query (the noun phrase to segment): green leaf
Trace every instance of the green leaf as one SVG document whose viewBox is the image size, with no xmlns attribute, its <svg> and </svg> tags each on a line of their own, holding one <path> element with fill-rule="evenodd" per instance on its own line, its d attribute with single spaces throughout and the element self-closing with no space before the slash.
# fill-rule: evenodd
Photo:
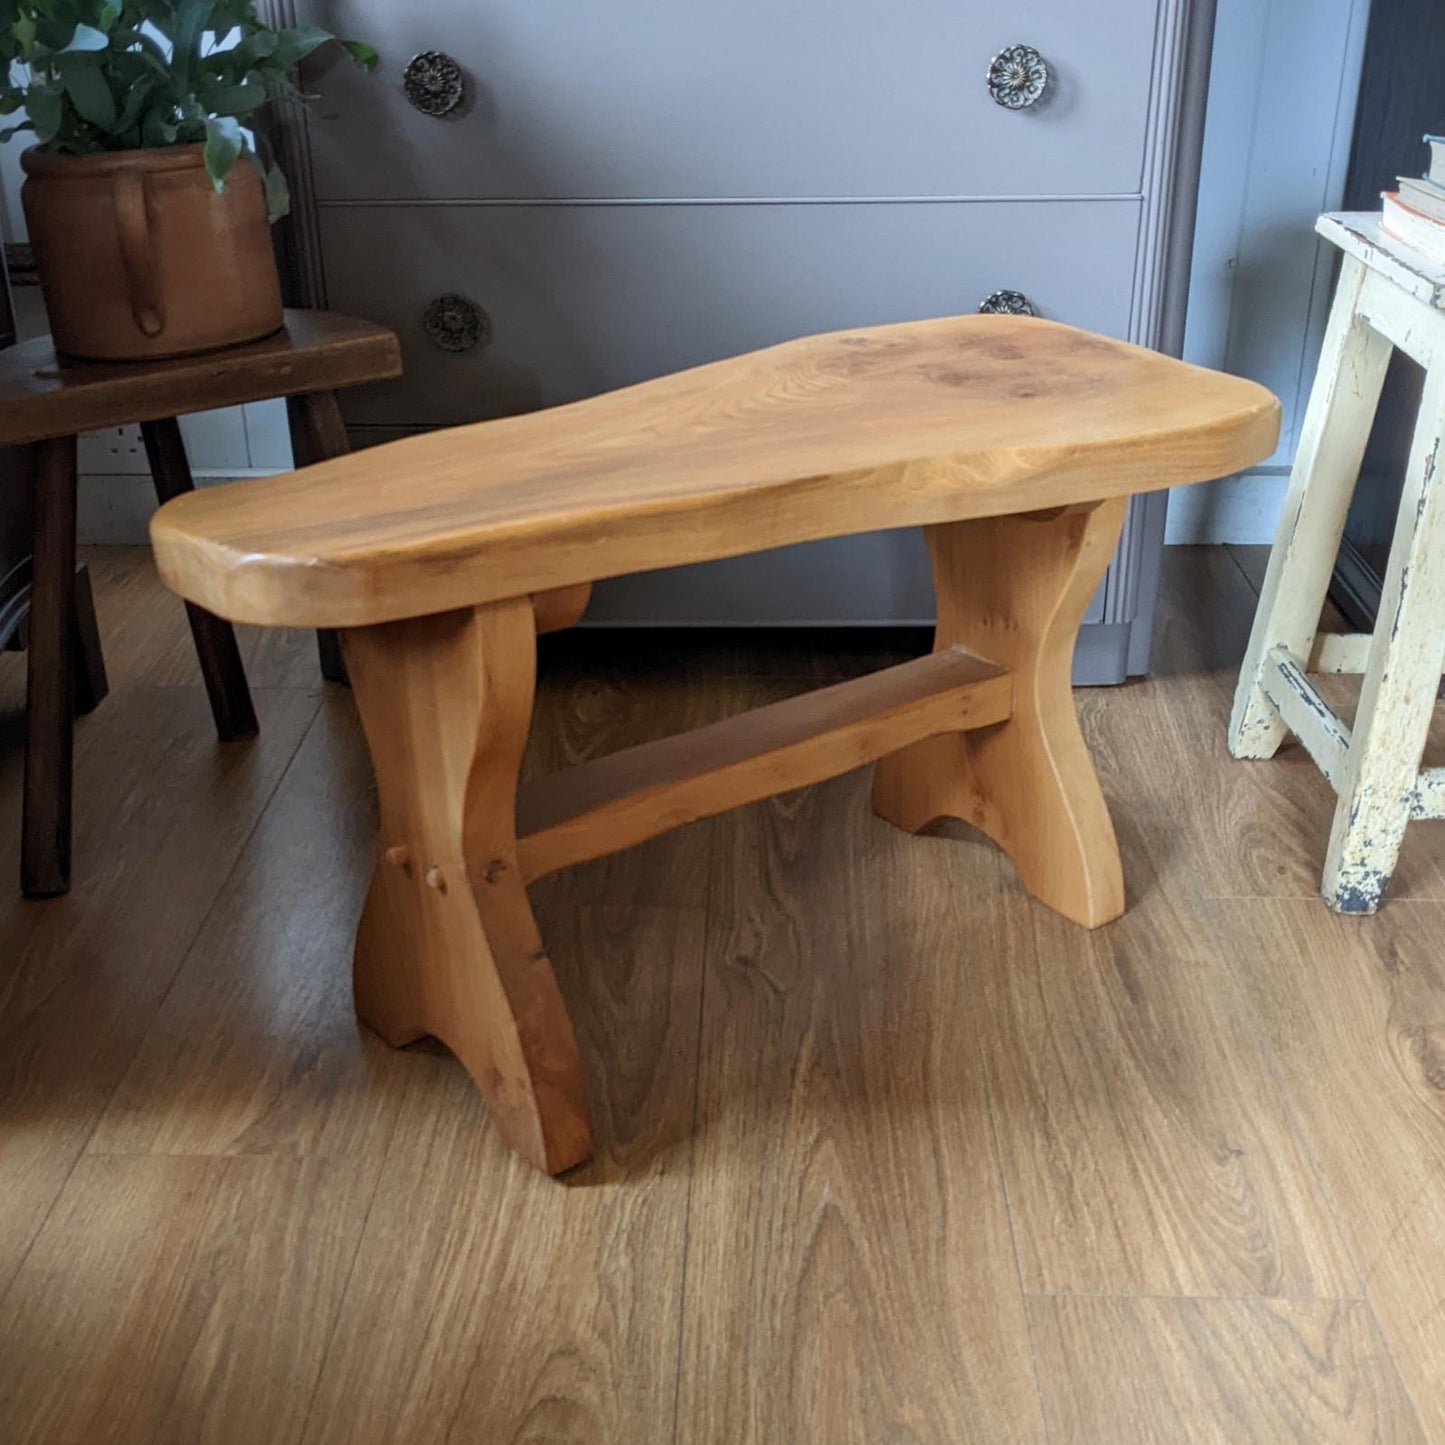
<svg viewBox="0 0 1445 1445">
<path fill-rule="evenodd" d="M 109 47 L 109 37 L 101 30 L 80 22 L 75 27 L 69 41 L 58 49 L 57 54 L 103 51 Z"/>
<path fill-rule="evenodd" d="M 62 87 L 57 83 L 52 82 L 44 85 L 32 86 L 26 93 L 24 105 L 28 117 L 34 128 L 38 141 L 43 145 L 55 139 L 60 130 L 63 119 Z"/>
<path fill-rule="evenodd" d="M 65 92 L 76 112 L 82 119 L 109 133 L 116 128 L 117 114 L 114 96 L 95 56 L 86 53 L 57 56 L 56 68 Z"/>
<path fill-rule="evenodd" d="M 264 86 L 256 83 L 244 83 L 233 85 L 206 86 L 201 90 L 199 98 L 205 110 L 213 115 L 232 116 L 246 114 L 265 102 L 269 98 Z"/>
<path fill-rule="evenodd" d="M 163 7 L 170 12 L 171 26 L 168 32 L 173 44 L 172 64 L 178 76 L 188 79 L 193 65 L 199 54 L 200 45 L 213 7 L 213 0 L 179 0 L 175 5 Z"/>
<path fill-rule="evenodd" d="M 176 144 L 179 138 L 179 129 L 174 120 L 174 107 L 162 96 L 146 111 L 141 122 L 141 145 L 146 148 L 161 148 Z"/>
<path fill-rule="evenodd" d="M 28 120 L 11 127 L 0 129 L 0 144 L 7 143 L 20 133 L 34 130 L 34 124 Z"/>
<path fill-rule="evenodd" d="M 334 39 L 331 33 L 316 27 L 299 27 L 290 29 L 284 29 L 277 32 L 277 44 L 272 57 L 275 64 L 281 68 L 289 70 L 318 48 Z"/>
<path fill-rule="evenodd" d="M 0 113 L 12 130 L 29 129 L 48 153 L 77 154 L 198 143 L 204 147 L 209 174 L 216 185 L 255 144 L 240 128 L 269 99 L 310 100 L 294 81 L 296 66 L 335 38 L 315 25 L 276 29 L 257 18 L 258 0 L 0 0 Z M 286 186 L 268 151 L 258 163 L 273 216 L 286 210 Z M 376 51 L 362 42 L 343 42 L 348 57 L 367 70 L 377 66 Z"/>
<path fill-rule="evenodd" d="M 275 54 L 278 44 L 278 34 L 271 30 L 261 30 L 245 36 L 236 46 L 220 54 L 234 58 L 233 65 L 243 73 L 263 61 L 268 60 Z"/>
<path fill-rule="evenodd" d="M 128 132 L 136 123 L 157 87 L 158 82 L 152 74 L 142 74 L 131 83 L 125 93 L 125 100 L 120 113 L 116 120 L 113 130 L 117 135 Z"/>
<path fill-rule="evenodd" d="M 261 169 L 263 188 L 269 220 L 273 223 L 288 214 L 290 210 L 290 199 L 289 188 L 285 175 L 274 162 Z"/>
<path fill-rule="evenodd" d="M 363 69 L 369 72 L 376 69 L 379 59 L 378 53 L 373 47 L 362 42 L 343 40 L 341 44 L 353 61 Z"/>
<path fill-rule="evenodd" d="M 219 117 L 205 121 L 204 163 L 217 193 L 223 189 L 225 179 L 242 152 L 244 140 L 239 123 L 233 117 Z"/>
</svg>

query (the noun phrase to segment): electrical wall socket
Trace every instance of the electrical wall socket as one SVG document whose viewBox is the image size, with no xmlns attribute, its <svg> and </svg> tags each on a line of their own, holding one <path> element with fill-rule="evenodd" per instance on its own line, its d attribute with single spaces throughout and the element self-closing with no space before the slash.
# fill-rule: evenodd
<svg viewBox="0 0 1445 1445">
<path fill-rule="evenodd" d="M 148 469 L 140 429 L 138 425 L 127 425 L 84 434 L 78 439 L 77 456 L 78 471 L 82 474 L 91 475 L 146 473 Z"/>
</svg>

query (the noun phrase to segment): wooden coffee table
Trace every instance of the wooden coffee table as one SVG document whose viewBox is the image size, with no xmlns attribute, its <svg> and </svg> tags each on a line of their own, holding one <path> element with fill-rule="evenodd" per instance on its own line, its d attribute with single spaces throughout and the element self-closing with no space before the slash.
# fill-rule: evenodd
<svg viewBox="0 0 1445 1445">
<path fill-rule="evenodd" d="M 876 761 L 875 811 L 910 832 L 946 815 L 967 820 L 999 843 L 1034 896 L 1085 927 L 1102 925 L 1124 910 L 1123 882 L 1113 829 L 1073 708 L 1069 671 L 1078 626 L 1113 554 L 1129 494 L 1233 474 L 1273 452 L 1279 406 L 1262 387 L 1039 319 L 971 316 L 812 337 L 546 412 L 419 436 L 289 475 L 194 493 L 163 506 L 151 527 L 161 577 L 191 602 L 240 621 L 339 628 L 381 794 L 381 834 L 353 962 L 359 1016 L 393 1045 L 431 1033 L 446 1042 L 474 1077 L 504 1138 L 537 1167 L 555 1173 L 585 1159 L 593 1145 L 574 1034 L 526 896 L 529 882 L 697 819 Z M 537 631 L 575 619 L 595 579 L 908 524 L 924 526 L 932 556 L 939 617 L 933 656 L 576 767 L 517 789 L 532 708 Z"/>
</svg>

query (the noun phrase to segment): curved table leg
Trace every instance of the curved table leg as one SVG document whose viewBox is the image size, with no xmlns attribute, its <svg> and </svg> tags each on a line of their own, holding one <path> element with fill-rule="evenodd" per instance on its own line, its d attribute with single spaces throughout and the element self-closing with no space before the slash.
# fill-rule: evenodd
<svg viewBox="0 0 1445 1445">
<path fill-rule="evenodd" d="M 1041 901 L 1083 926 L 1094 927 L 1116 918 L 1124 911 L 1122 873 L 1112 823 L 1078 724 L 1071 692 L 1070 672 L 1078 626 L 1110 562 L 1122 525 L 1127 501 L 1116 499 L 1096 504 L 927 527 L 938 605 L 936 648 L 959 644 L 1014 672 L 1016 691 L 1015 713 L 1010 721 L 973 732 L 933 737 L 878 762 L 873 805 L 880 816 L 911 833 L 946 815 L 962 819 L 988 835 L 1008 854 L 1026 888 Z"/>
<path fill-rule="evenodd" d="M 341 643 L 375 767 L 380 798 L 381 831 L 374 877 L 359 926 L 354 964 L 356 1005 L 360 1018 L 395 1046 L 429 1033 L 447 1044 L 474 1078 L 505 1141 L 536 1167 L 554 1175 L 587 1158 L 592 1148 L 584 1088 L 574 1034 L 528 903 L 516 857 L 515 800 L 518 771 L 530 724 L 535 671 L 535 622 L 530 598 L 346 631 Z"/>
</svg>

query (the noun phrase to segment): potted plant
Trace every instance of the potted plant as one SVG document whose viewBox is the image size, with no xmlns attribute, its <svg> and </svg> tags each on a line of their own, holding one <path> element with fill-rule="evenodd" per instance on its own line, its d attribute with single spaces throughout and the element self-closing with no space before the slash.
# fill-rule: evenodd
<svg viewBox="0 0 1445 1445">
<path fill-rule="evenodd" d="M 0 115 L 24 116 L 0 135 L 32 130 L 38 143 L 23 153 L 23 204 L 55 344 L 63 352 L 90 358 L 127 359 L 188 354 L 255 339 L 282 325 L 281 301 L 268 224 L 289 207 L 285 180 L 254 125 L 258 108 L 280 97 L 301 96 L 291 77 L 300 60 L 335 37 L 317 28 L 271 28 L 257 19 L 255 0 L 0 0 Z M 377 57 L 368 46 L 345 43 L 355 62 L 372 69 Z"/>
</svg>

